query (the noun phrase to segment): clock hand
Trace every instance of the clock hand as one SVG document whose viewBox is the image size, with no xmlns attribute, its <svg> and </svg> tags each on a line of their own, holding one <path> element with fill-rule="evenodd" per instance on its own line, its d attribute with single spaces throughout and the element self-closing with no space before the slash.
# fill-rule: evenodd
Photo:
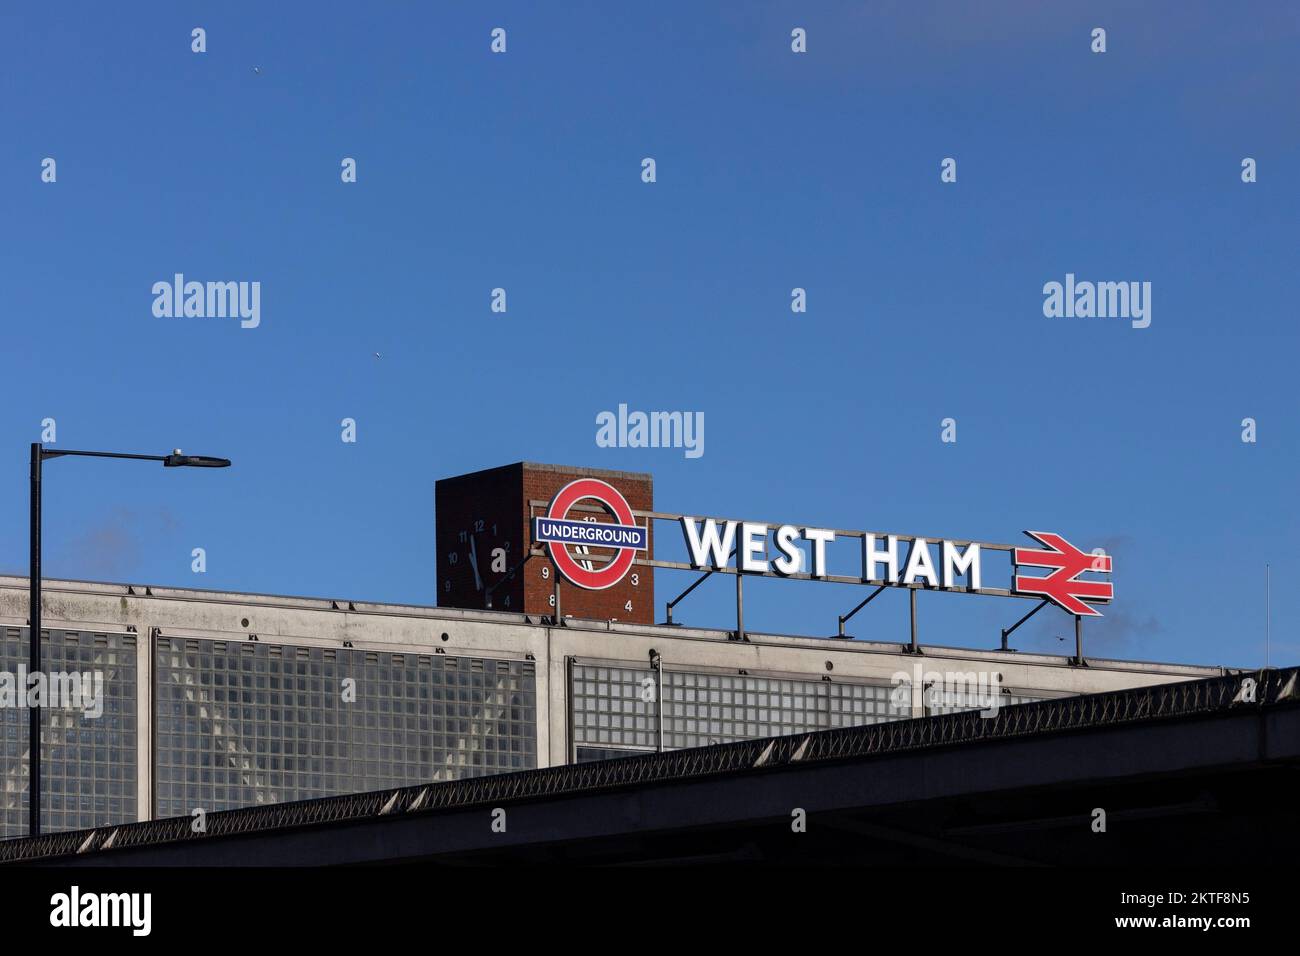
<svg viewBox="0 0 1300 956">
<path fill-rule="evenodd" d="M 473 571 L 477 590 L 483 590 L 483 584 L 477 564 L 476 542 L 476 538 L 471 536 L 470 542 L 471 546 L 470 551 L 470 560 Z"/>
</svg>

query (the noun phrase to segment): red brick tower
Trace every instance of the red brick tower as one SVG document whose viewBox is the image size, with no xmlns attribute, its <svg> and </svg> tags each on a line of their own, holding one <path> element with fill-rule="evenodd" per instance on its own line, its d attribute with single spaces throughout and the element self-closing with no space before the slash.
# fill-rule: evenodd
<svg viewBox="0 0 1300 956">
<path fill-rule="evenodd" d="M 531 517 L 545 515 L 545 505 L 561 487 L 581 477 L 596 477 L 615 487 L 636 511 L 653 511 L 653 478 L 648 474 L 522 462 L 436 481 L 435 493 L 438 606 L 483 610 L 486 606 L 486 591 L 492 589 L 492 608 L 542 616 L 552 615 L 556 569 L 547 554 L 532 558 L 516 572 L 514 581 L 505 578 L 526 557 L 531 540 Z M 561 601 L 564 616 L 644 623 L 654 622 L 654 593 L 651 569 L 635 565 L 619 584 L 602 591 L 586 591 L 564 581 Z M 571 550 L 575 557 L 599 567 L 613 553 L 607 548 L 590 547 L 588 555 Z M 589 512 L 598 521 L 614 520 L 600 509 Z M 649 550 L 638 554 L 639 558 L 653 558 L 653 532 Z"/>
</svg>

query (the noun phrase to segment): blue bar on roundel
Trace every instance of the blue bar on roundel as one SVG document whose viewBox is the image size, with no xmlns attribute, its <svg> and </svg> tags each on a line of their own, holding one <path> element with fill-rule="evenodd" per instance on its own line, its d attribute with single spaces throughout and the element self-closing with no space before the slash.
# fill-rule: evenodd
<svg viewBox="0 0 1300 956">
<path fill-rule="evenodd" d="M 539 542 L 558 543 L 568 545 L 584 545 L 593 547 L 626 548 L 643 551 L 648 549 L 648 530 L 642 526 L 536 517 L 533 520 L 533 540 Z"/>
</svg>

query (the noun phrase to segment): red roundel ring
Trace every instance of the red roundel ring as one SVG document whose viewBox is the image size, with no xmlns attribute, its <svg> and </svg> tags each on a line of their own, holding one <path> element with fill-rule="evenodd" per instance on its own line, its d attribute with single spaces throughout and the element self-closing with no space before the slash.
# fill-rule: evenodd
<svg viewBox="0 0 1300 956">
<path fill-rule="evenodd" d="M 552 542 L 548 544 L 551 559 L 563 576 L 577 586 L 590 590 L 605 590 L 619 583 L 631 567 L 635 559 L 635 548 L 621 548 L 611 561 L 603 567 L 591 570 L 584 569 L 569 553 L 566 545 Z M 569 483 L 557 492 L 549 506 L 547 517 L 554 519 L 565 519 L 570 508 L 580 500 L 589 498 L 600 502 L 610 510 L 621 525 L 635 525 L 635 519 L 629 504 L 617 490 L 606 482 L 593 478 L 582 478 Z"/>
</svg>

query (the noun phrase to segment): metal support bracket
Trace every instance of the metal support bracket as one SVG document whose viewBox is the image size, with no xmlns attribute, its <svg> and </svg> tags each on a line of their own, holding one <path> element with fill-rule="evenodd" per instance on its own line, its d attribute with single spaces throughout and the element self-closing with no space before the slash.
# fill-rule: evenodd
<svg viewBox="0 0 1300 956">
<path fill-rule="evenodd" d="M 836 637 L 842 639 L 852 639 L 852 636 L 845 633 L 845 623 L 860 611 L 865 606 L 886 589 L 886 585 L 881 585 L 873 592 L 850 611 L 847 614 L 838 616 L 838 632 Z"/>
<path fill-rule="evenodd" d="M 666 603 L 666 619 L 664 624 L 670 626 L 681 626 L 679 622 L 673 621 L 673 608 L 715 572 L 711 569 L 705 572 L 674 599 Z M 733 548 L 727 559 L 733 558 L 737 552 Z"/>
<path fill-rule="evenodd" d="M 1001 646 L 999 650 L 1013 652 L 1016 650 L 1008 646 L 1008 636 L 1049 603 L 1046 599 L 1027 613 L 1009 628 L 1003 628 L 1001 631 Z"/>
</svg>

